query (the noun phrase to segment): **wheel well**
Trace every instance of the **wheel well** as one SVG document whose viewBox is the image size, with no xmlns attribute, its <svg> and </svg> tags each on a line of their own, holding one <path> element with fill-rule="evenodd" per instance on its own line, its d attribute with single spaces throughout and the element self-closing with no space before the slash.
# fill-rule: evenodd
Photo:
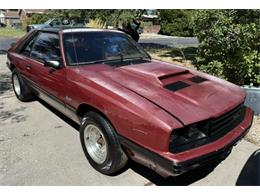
<svg viewBox="0 0 260 195">
<path fill-rule="evenodd" d="M 112 125 L 117 135 L 118 135 L 118 131 L 117 130 L 111 121 L 103 112 L 92 106 L 87 104 L 81 104 L 76 111 L 76 113 L 80 120 L 81 122 L 81 120 L 86 113 L 90 111 L 93 111 L 100 114 L 102 116 Z M 126 153 L 127 156 L 130 156 L 132 153 L 130 149 L 126 148 L 121 144 L 122 148 Z"/>
<path fill-rule="evenodd" d="M 113 125 L 106 115 L 103 112 L 92 106 L 87 104 L 81 104 L 78 108 L 76 112 L 76 113 L 80 119 L 81 120 L 86 113 L 90 111 L 93 111 L 101 115 L 110 122 L 111 125 Z"/>
<path fill-rule="evenodd" d="M 9 67 L 12 72 L 15 68 L 16 67 L 12 64 L 10 64 L 10 67 Z"/>
</svg>

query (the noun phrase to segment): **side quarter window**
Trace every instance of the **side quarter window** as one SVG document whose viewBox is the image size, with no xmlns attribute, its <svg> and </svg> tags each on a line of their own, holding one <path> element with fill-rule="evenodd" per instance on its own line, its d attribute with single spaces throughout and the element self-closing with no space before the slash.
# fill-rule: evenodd
<svg viewBox="0 0 260 195">
<path fill-rule="evenodd" d="M 21 54 L 26 56 L 29 57 L 30 57 L 30 54 L 34 43 L 37 37 L 37 36 L 33 38 L 21 52 Z"/>
<path fill-rule="evenodd" d="M 40 33 L 34 45 L 33 46 L 31 53 L 31 58 L 44 63 L 46 61 L 59 61 L 60 63 L 61 56 L 60 51 L 59 38 L 58 34 L 52 33 Z"/>
</svg>

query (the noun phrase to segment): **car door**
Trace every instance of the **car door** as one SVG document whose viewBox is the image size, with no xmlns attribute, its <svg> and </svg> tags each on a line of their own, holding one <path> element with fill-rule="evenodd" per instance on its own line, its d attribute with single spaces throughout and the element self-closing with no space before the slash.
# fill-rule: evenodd
<svg viewBox="0 0 260 195">
<path fill-rule="evenodd" d="M 39 92 L 39 96 L 54 107 L 62 112 L 66 111 L 65 110 L 65 105 L 64 103 L 65 97 L 64 93 L 65 89 L 64 89 L 66 78 L 66 74 L 65 67 L 62 66 L 59 35 L 55 33 L 41 32 L 37 37 L 32 47 L 30 55 L 30 61 L 28 65 L 30 68 L 30 72 L 32 81 L 35 85 L 36 90 Z M 61 64 L 60 68 L 55 68 L 44 65 L 48 61 L 55 61 Z"/>
<path fill-rule="evenodd" d="M 18 69 L 21 74 L 26 80 L 27 81 L 29 81 L 36 80 L 32 78 L 36 75 L 32 74 L 31 73 L 31 61 L 30 56 L 31 50 L 37 36 L 35 36 L 27 43 L 19 54 L 13 54 L 16 55 L 17 63 L 16 65 Z"/>
</svg>

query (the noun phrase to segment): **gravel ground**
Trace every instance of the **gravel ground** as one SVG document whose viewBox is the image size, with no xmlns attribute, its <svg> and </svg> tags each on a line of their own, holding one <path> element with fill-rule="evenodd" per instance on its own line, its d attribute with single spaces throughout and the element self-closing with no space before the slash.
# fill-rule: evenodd
<svg viewBox="0 0 260 195">
<path fill-rule="evenodd" d="M 18 40 L 16 39 L 18 38 L 1 38 L 0 36 L 0 54 L 3 53 L 8 49 L 9 49 L 10 45 Z"/>
<path fill-rule="evenodd" d="M 251 128 L 249 132 L 246 136 L 245 139 L 252 143 L 256 144 L 256 145 L 260 146 L 260 116 L 254 116 L 254 120 Z"/>
</svg>

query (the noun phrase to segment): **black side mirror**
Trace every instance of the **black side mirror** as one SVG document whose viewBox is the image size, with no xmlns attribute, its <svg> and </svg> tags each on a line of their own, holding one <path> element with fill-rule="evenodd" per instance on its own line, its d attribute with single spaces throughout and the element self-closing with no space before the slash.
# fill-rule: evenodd
<svg viewBox="0 0 260 195">
<path fill-rule="evenodd" d="M 59 61 L 46 61 L 44 64 L 45 67 L 51 67 L 55 69 L 60 69 L 61 67 L 61 65 Z"/>
</svg>

